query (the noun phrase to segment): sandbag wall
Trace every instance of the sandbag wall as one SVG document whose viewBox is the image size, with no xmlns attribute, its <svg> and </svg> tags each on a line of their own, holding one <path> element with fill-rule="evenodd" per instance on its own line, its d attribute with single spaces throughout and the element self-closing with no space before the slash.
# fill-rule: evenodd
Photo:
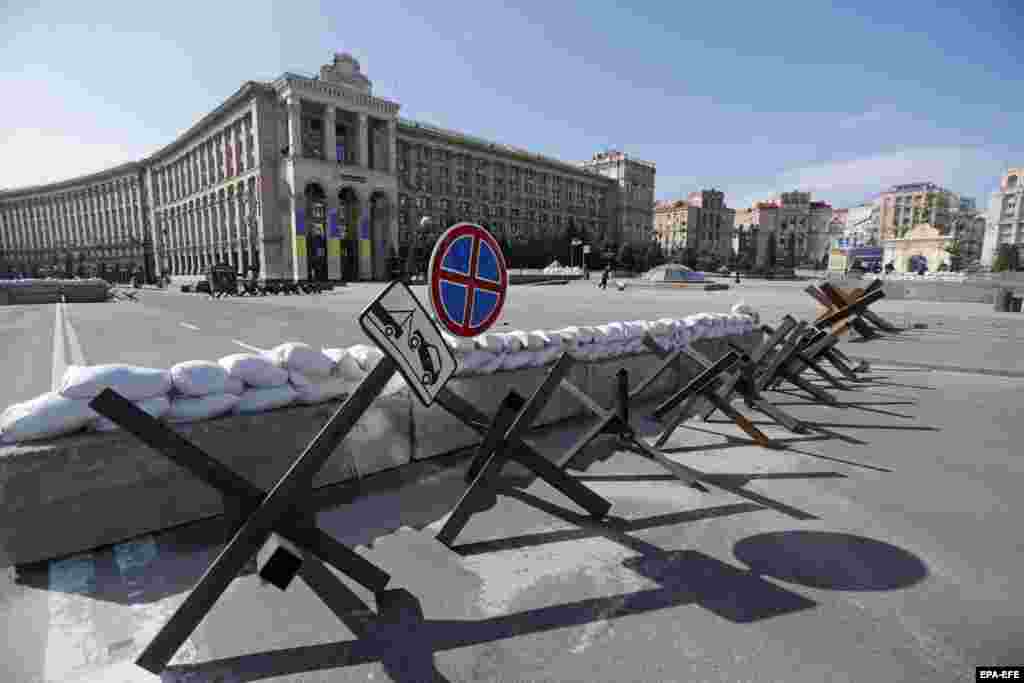
<svg viewBox="0 0 1024 683">
<path fill-rule="evenodd" d="M 219 514 L 222 503 L 212 489 L 115 428 L 104 420 L 79 409 L 103 389 L 102 371 L 71 367 L 62 390 L 72 396 L 48 395 L 34 399 L 56 405 L 56 415 L 78 419 L 77 433 L 54 439 L 29 441 L 0 448 L 0 566 L 53 558 Z M 165 371 L 149 368 L 118 388 L 143 409 L 171 423 L 182 435 L 261 487 L 271 486 L 338 407 L 339 402 L 381 358 L 380 350 L 366 345 L 317 351 L 303 344 L 286 344 L 265 355 L 235 354 L 218 362 L 188 361 Z M 582 360 L 573 370 L 574 382 L 602 404 L 611 405 L 615 371 L 624 366 L 638 382 L 658 363 L 653 354 L 643 352 L 642 335 L 649 331 L 666 349 L 687 343 L 714 359 L 726 352 L 726 338 L 750 349 L 760 340 L 752 315 L 737 314 L 701 314 L 690 318 L 566 328 L 562 330 L 489 334 L 470 340 L 447 338 L 460 362 L 460 373 L 448 386 L 490 415 L 510 388 L 528 396 L 542 380 L 547 366 L 565 350 Z M 362 478 L 471 446 L 479 437 L 439 407 L 423 408 L 397 376 L 364 416 L 314 482 L 316 487 Z M 548 425 L 588 413 L 573 398 L 565 395 L 551 402 L 535 424 Z M 652 398 L 673 391 L 698 373 L 693 365 L 667 373 L 645 392 Z M 4 411 L 0 424 L 8 438 L 16 432 L 16 422 L 32 408 L 23 403 Z"/>
</svg>

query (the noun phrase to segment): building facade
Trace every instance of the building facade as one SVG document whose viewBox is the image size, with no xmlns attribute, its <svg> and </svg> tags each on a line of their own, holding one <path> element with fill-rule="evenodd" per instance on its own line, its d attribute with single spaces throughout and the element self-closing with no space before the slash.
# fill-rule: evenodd
<svg viewBox="0 0 1024 683">
<path fill-rule="evenodd" d="M 881 194 L 878 201 L 880 241 L 884 249 L 884 262 L 893 264 L 897 272 L 916 272 L 922 267 L 933 272 L 950 263 L 950 256 L 946 250 L 954 241 L 952 218 L 960 206 L 960 196 L 933 183 L 914 183 L 894 186 Z"/>
<path fill-rule="evenodd" d="M 987 215 L 981 258 L 982 265 L 991 267 L 998 252 L 999 246 L 1004 244 L 1013 245 L 1020 249 L 1024 249 L 1024 168 L 1010 168 L 1001 179 L 999 191 L 991 194 Z"/>
<path fill-rule="evenodd" d="M 82 276 L 100 276 L 123 282 L 136 271 L 153 272 L 152 245 L 146 243 L 149 230 L 144 168 L 138 163 L 129 163 L 101 172 L 61 182 L 0 193 L 0 274 L 15 274 L 37 276 L 53 273 L 70 273 Z"/>
<path fill-rule="evenodd" d="M 502 239 L 515 240 L 543 234 L 571 234 L 588 242 L 643 242 L 653 238 L 654 164 L 617 152 L 605 152 L 586 162 L 570 163 L 398 117 L 400 104 L 373 95 L 372 84 L 351 55 L 339 54 L 315 76 L 286 72 L 270 83 L 250 81 L 166 147 L 147 159 L 86 177 L 43 186 L 0 192 L 0 252 L 16 269 L 67 257 L 120 264 L 158 275 L 198 275 L 219 261 L 267 278 L 330 280 L 387 279 L 394 260 L 423 240 L 419 225 L 428 224 L 427 239 L 460 220 L 482 223 Z"/>
<path fill-rule="evenodd" d="M 765 268 L 791 261 L 794 267 L 805 264 L 820 264 L 827 255 L 833 238 L 830 228 L 833 210 L 828 203 L 811 200 L 810 193 L 796 191 L 783 193 L 776 198 L 766 202 L 758 202 L 748 209 L 736 211 L 736 248 L 739 255 L 755 268 Z M 775 263 L 770 263 L 769 241 L 775 240 Z"/>
<path fill-rule="evenodd" d="M 689 250 L 694 257 L 712 256 L 723 262 L 728 262 L 732 255 L 734 222 L 737 211 L 726 206 L 723 192 L 713 189 L 691 192 L 685 200 L 664 201 L 654 204 L 656 238 L 664 253 L 679 258 L 683 257 L 682 250 Z"/>
<path fill-rule="evenodd" d="M 880 209 L 877 202 L 868 202 L 849 208 L 846 213 L 842 236 L 851 247 L 874 246 L 879 246 L 879 231 Z"/>
</svg>

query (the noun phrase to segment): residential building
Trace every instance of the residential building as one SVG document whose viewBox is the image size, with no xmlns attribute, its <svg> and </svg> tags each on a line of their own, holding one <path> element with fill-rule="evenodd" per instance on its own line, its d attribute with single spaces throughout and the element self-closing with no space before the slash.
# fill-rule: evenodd
<svg viewBox="0 0 1024 683">
<path fill-rule="evenodd" d="M 176 139 L 146 159 L 68 181 L 0 192 L 0 251 L 12 269 L 27 272 L 43 263 L 64 260 L 87 261 L 98 270 L 107 266 L 137 268 L 151 260 L 151 274 L 199 275 L 216 261 L 269 278 L 329 280 L 384 279 L 390 277 L 389 257 L 402 258 L 420 240 L 420 220 L 430 216 L 428 238 L 459 220 L 481 223 L 502 239 L 515 240 L 540 235 L 575 235 L 590 243 L 630 241 L 636 243 L 652 238 L 655 165 L 617 151 L 598 153 L 590 161 L 570 163 L 398 116 L 400 104 L 374 95 L 372 84 L 351 54 L 338 54 L 315 75 L 287 72 L 271 82 L 250 81 Z"/>
<path fill-rule="evenodd" d="M 988 208 L 981 258 L 982 265 L 991 267 L 998 252 L 999 246 L 1005 244 L 1013 245 L 1019 250 L 1024 250 L 1024 167 L 1009 168 L 1000 181 L 999 190 L 991 195 Z"/>
<path fill-rule="evenodd" d="M 944 264 L 949 264 L 950 258 L 946 250 L 954 241 L 952 217 L 960 206 L 960 196 L 931 182 L 895 185 L 879 196 L 880 241 L 884 249 L 884 263 L 893 263 L 897 272 L 915 272 L 922 267 L 933 272 Z"/>
<path fill-rule="evenodd" d="M 827 203 L 811 200 L 811 193 L 794 191 L 782 193 L 776 198 L 765 202 L 757 202 L 751 208 L 736 211 L 736 250 L 755 267 L 763 268 L 793 260 L 795 266 L 821 263 L 827 255 L 834 235 L 829 231 L 834 209 Z M 776 264 L 769 264 L 768 242 L 772 239 L 776 240 Z"/>
<path fill-rule="evenodd" d="M 723 262 L 727 262 L 732 254 L 733 231 L 736 211 L 726 206 L 723 192 L 713 189 L 693 192 L 684 200 L 658 202 L 655 207 L 655 233 L 664 253 L 682 258 L 681 250 L 689 249 L 694 257 L 713 256 Z"/>
<path fill-rule="evenodd" d="M 880 211 L 877 202 L 866 202 L 845 210 L 845 223 L 842 228 L 843 238 L 850 247 L 879 246 L 879 223 Z"/>
</svg>

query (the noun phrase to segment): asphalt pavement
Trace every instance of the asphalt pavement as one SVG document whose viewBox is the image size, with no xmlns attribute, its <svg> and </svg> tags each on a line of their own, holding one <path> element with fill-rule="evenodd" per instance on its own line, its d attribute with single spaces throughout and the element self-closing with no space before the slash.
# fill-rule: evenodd
<svg viewBox="0 0 1024 683">
<path fill-rule="evenodd" d="M 507 488 L 494 507 L 472 518 L 452 552 L 432 540 L 464 486 L 459 470 L 443 472 L 405 490 L 377 492 L 319 516 L 322 527 L 393 574 L 390 606 L 310 564 L 283 594 L 250 575 L 236 580 L 158 680 L 132 663 L 219 552 L 223 532 L 216 522 L 193 525 L 20 570 L 0 584 L 0 664 L 11 681 L 275 681 L 758 681 L 972 681 L 976 665 L 1024 665 L 1024 594 L 1019 589 L 1021 496 L 1024 387 L 1018 377 L 963 372 L 973 366 L 1005 375 L 1019 372 L 1019 314 L 994 314 L 984 305 L 884 301 L 873 308 L 897 324 L 929 326 L 865 344 L 844 342 L 847 352 L 878 357 L 867 385 L 838 393 L 842 407 L 822 406 L 791 391 L 768 394 L 774 403 L 812 426 L 812 434 L 792 435 L 740 407 L 784 449 L 763 450 L 720 416 L 682 426 L 665 445 L 667 457 L 708 473 L 709 494 L 682 486 L 656 465 L 605 442 L 588 452 L 593 461 L 580 478 L 614 503 L 610 519 L 596 524 L 540 481 Z M 122 362 L 160 366 L 295 340 L 332 347 L 365 341 L 353 319 L 381 285 L 355 285 L 334 295 L 220 300 L 171 292 L 142 292 L 137 303 L 0 308 L 6 391 L 23 399 L 48 389 L 60 364 Z M 743 298 L 771 322 L 787 312 L 810 318 L 816 307 L 796 283 L 748 285 L 726 292 L 633 290 L 600 292 L 579 282 L 566 287 L 513 288 L 504 322 L 527 329 L 727 310 Z M 537 449 L 556 456 L 588 425 L 579 423 L 535 436 Z M 907 367 L 934 361 L 959 372 Z M 652 423 L 636 420 L 641 434 L 654 435 Z"/>
</svg>

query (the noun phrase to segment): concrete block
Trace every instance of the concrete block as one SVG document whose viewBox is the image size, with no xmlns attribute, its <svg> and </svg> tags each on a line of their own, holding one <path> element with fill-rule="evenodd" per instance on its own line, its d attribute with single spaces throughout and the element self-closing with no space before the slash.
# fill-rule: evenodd
<svg viewBox="0 0 1024 683">
<path fill-rule="evenodd" d="M 143 446 L 133 437 L 118 431 L 104 434 L 82 434 L 40 444 L 28 444 L 0 449 L 0 549 L 0 567 L 54 557 L 122 541 L 135 536 L 222 513 L 220 494 L 164 457 Z M 176 431 L 262 489 L 273 486 L 340 405 L 336 403 L 289 408 L 256 415 L 235 416 L 175 427 Z M 411 456 L 411 428 L 408 397 L 398 396 L 379 400 L 371 407 L 314 480 L 315 489 L 408 463 Z"/>
</svg>

